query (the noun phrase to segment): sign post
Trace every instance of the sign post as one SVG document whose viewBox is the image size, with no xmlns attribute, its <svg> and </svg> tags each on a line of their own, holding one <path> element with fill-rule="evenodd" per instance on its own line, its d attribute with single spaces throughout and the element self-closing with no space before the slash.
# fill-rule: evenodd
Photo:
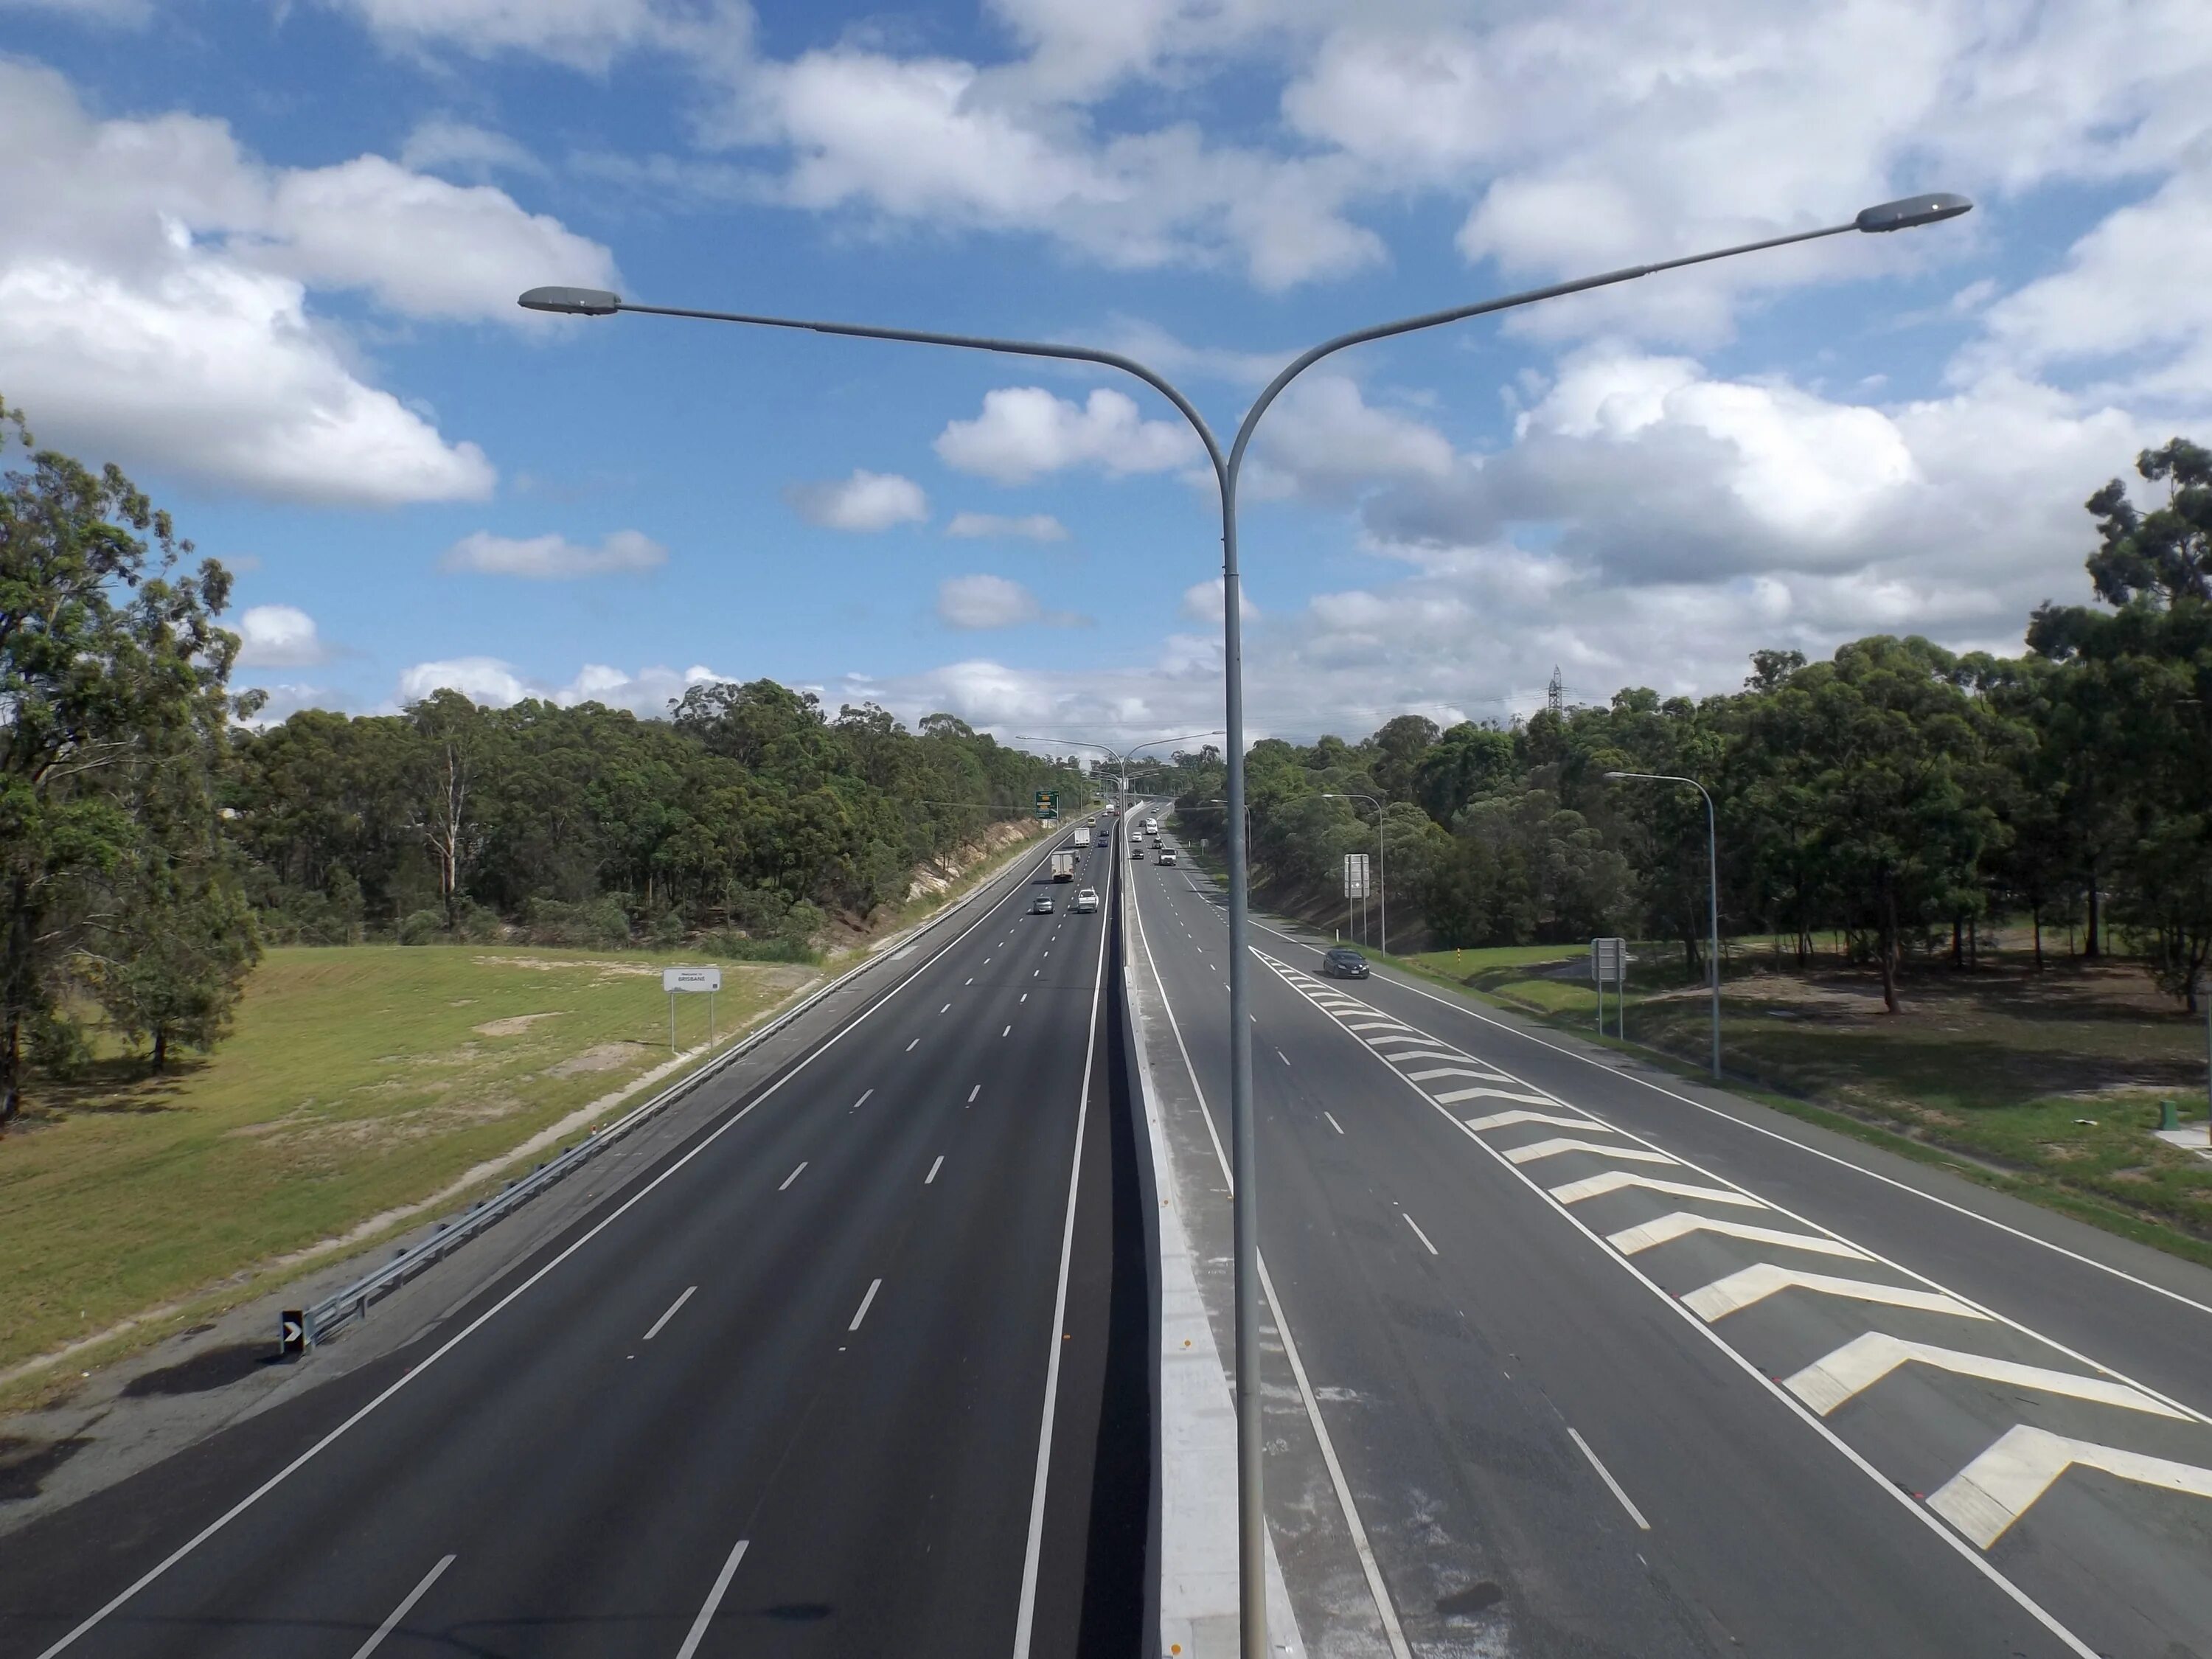
<svg viewBox="0 0 2212 1659">
<path fill-rule="evenodd" d="M 663 971 L 663 988 L 669 999 L 670 1047 L 672 1055 L 677 1050 L 676 1000 L 678 994 L 703 994 L 708 997 L 709 1042 L 713 1041 L 713 999 L 721 988 L 721 970 L 717 967 L 669 968 Z"/>
<path fill-rule="evenodd" d="M 1625 1009 L 1626 969 L 1628 955 L 1625 939 L 1616 938 L 1595 938 L 1591 940 L 1591 971 L 1596 985 L 1598 1031 L 1603 1036 L 1605 1030 L 1604 1014 L 1606 986 L 1609 981 L 1615 989 L 1615 1034 L 1625 1041 Z"/>
</svg>

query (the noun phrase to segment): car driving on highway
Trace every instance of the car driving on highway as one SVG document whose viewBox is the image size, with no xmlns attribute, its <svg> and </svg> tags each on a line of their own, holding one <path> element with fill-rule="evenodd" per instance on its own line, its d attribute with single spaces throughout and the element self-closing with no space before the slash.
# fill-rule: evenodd
<svg viewBox="0 0 2212 1659">
<path fill-rule="evenodd" d="M 1079 891 L 1073 907 L 1076 913 L 1092 913 L 1099 908 L 1099 896 L 1096 889 L 1085 886 Z"/>
<path fill-rule="evenodd" d="M 1030 913 L 1038 915 L 1049 915 L 1054 912 L 1054 896 L 1048 893 L 1039 893 L 1033 897 Z"/>
<path fill-rule="evenodd" d="M 1171 847 L 1163 847 L 1158 854 L 1157 863 L 1164 866 L 1172 866 L 1177 864 L 1177 850 Z"/>
<path fill-rule="evenodd" d="M 1136 861 L 1143 859 L 1145 848 L 1143 842 L 1139 840 L 1133 838 L 1131 843 L 1131 858 Z"/>
<path fill-rule="evenodd" d="M 1370 976 L 1370 969 L 1366 959 L 1356 950 L 1340 946 L 1325 952 L 1322 966 L 1322 974 L 1326 976 L 1364 979 Z"/>
</svg>

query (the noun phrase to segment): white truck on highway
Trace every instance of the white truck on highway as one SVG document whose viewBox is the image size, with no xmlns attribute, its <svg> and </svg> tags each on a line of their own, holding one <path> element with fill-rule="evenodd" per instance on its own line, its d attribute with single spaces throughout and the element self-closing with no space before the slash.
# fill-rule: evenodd
<svg viewBox="0 0 2212 1659">
<path fill-rule="evenodd" d="M 1051 876 L 1054 882 L 1070 882 L 1073 880 L 1078 860 L 1074 851 L 1063 849 L 1053 852 L 1050 856 Z"/>
<path fill-rule="evenodd" d="M 1092 844 L 1093 834 L 1091 827 L 1087 824 L 1076 827 L 1073 832 L 1073 845 L 1077 848 L 1087 848 Z"/>
</svg>

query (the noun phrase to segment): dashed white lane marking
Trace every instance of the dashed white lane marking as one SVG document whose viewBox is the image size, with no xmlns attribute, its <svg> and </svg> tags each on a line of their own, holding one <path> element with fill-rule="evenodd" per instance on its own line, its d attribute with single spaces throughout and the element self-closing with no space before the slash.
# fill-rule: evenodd
<svg viewBox="0 0 2212 1659">
<path fill-rule="evenodd" d="M 719 1572 L 708 1594 L 678 1653 L 677 1659 L 694 1659 L 708 1626 L 748 1547 L 749 1540 L 740 1539 Z"/>
<path fill-rule="evenodd" d="M 1676 1212 L 1607 1236 L 1607 1242 L 1623 1254 L 1632 1255 L 1696 1232 L 1712 1233 L 1751 1242 L 1800 1249 L 1813 1253 L 1858 1260 L 1869 1260 L 1868 1253 L 1844 1241 L 1814 1234 L 1775 1229 L 1687 1212 Z"/>
<path fill-rule="evenodd" d="M 971 1104 L 975 1102 L 980 1092 L 980 1083 L 972 1087 L 969 1094 L 965 1103 Z"/>
<path fill-rule="evenodd" d="M 950 1010 L 951 1004 L 948 1002 L 940 1008 L 940 1016 Z"/>
<path fill-rule="evenodd" d="M 1512 1109 L 1466 1121 L 1468 1128 L 1478 1133 L 1528 1123 L 1540 1123 L 1577 1129 L 1584 1132 L 1594 1131 L 1611 1132 L 1611 1126 L 1592 1120 L 1523 1109 Z M 1427 1073 L 1415 1073 L 1413 1079 L 1418 1080 Z"/>
<path fill-rule="evenodd" d="M 786 1190 L 793 1183 L 807 1165 L 807 1161 L 801 1161 L 780 1185 L 777 1190 L 781 1192 Z"/>
<path fill-rule="evenodd" d="M 883 1281 L 878 1278 L 872 1281 L 848 1326 L 848 1333 L 858 1331 Z"/>
<path fill-rule="evenodd" d="M 1436 1094 L 1433 1097 L 1438 1103 L 1449 1106 L 1466 1100 L 1478 1098 L 1494 1098 L 1512 1100 L 1540 1106 L 1556 1103 L 1549 1097 L 1522 1091 L 1485 1085 L 1478 1085 Z"/>
<path fill-rule="evenodd" d="M 1025 1003 L 1028 993 L 1022 993 L 1018 1000 L 1018 1003 Z"/>
<path fill-rule="evenodd" d="M 1668 1153 L 1644 1148 L 1618 1146 L 1573 1137 L 1557 1137 L 1504 1151 L 1504 1156 L 1515 1164 L 1526 1164 L 1572 1152 L 1588 1152 L 1626 1162 L 1677 1166 L 1679 1161 Z"/>
<path fill-rule="evenodd" d="M 1915 1309 L 1979 1321 L 1990 1316 L 1947 1292 L 1925 1291 L 1854 1278 L 1836 1277 L 1762 1262 L 1740 1269 L 1680 1297 L 1683 1305 L 1711 1323 L 1786 1289 L 1801 1289 L 1856 1300 Z"/>
<path fill-rule="evenodd" d="M 970 976 L 965 980 L 964 984 L 968 986 L 972 986 L 974 982 L 974 976 Z"/>
<path fill-rule="evenodd" d="M 1010 1024 L 1002 1030 L 1002 1038 L 1011 1035 L 1011 1025 Z"/>
<path fill-rule="evenodd" d="M 1872 1331 L 1863 1334 L 1784 1380 L 1783 1385 L 1825 1417 L 1908 1363 L 1922 1364 L 1959 1375 L 2186 1421 L 2187 1414 L 2124 1382 L 1941 1347 Z"/>
<path fill-rule="evenodd" d="M 1033 977 L 1041 976 L 1041 969 L 1033 970 Z"/>
<path fill-rule="evenodd" d="M 686 1288 L 655 1322 L 644 1335 L 643 1340 L 647 1341 L 653 1340 L 696 1291 L 698 1286 L 695 1285 Z"/>
<path fill-rule="evenodd" d="M 936 1158 L 925 1178 L 925 1184 L 933 1184 L 945 1160 L 944 1155 L 940 1154 Z"/>
<path fill-rule="evenodd" d="M 1620 1503 L 1638 1528 L 1646 1531 L 1650 1530 L 1650 1523 L 1579 1432 L 1569 1425 L 1567 1431 L 1607 1487 Z"/>
<path fill-rule="evenodd" d="M 868 1099 L 872 1097 L 873 1091 L 872 1086 L 863 1093 L 854 1103 L 848 1111 L 857 1110 L 860 1107 L 865 1104 Z"/>
<path fill-rule="evenodd" d="M 351 1659 L 368 1659 L 412 1608 L 451 1565 L 457 1557 L 449 1553 L 440 1559 L 392 1612 L 373 1634 L 355 1652 Z"/>
<path fill-rule="evenodd" d="M 906 1052 L 911 1052 L 918 1044 L 920 1038 L 916 1037 L 909 1042 L 906 1048 Z"/>
<path fill-rule="evenodd" d="M 1401 1214 L 1419 1239 L 1433 1257 L 1439 1254 L 1436 1247 L 1410 1214 L 1401 1210 Z"/>
<path fill-rule="evenodd" d="M 1571 1204 L 1590 1198 L 1631 1188 L 1749 1208 L 1770 1208 L 1762 1200 L 1734 1190 L 1664 1180 L 1626 1170 L 1610 1170 L 1549 1189 L 1550 1195 L 1563 1204 Z"/>
<path fill-rule="evenodd" d="M 1345 1133 L 1340 1126 L 1329 1112 L 1324 1110 L 1324 1116 L 1336 1133 L 1342 1136 Z"/>
<path fill-rule="evenodd" d="M 1985 1551 L 2072 1465 L 2077 1463 L 2130 1480 L 2200 1498 L 2212 1498 L 2212 1470 L 2063 1436 L 2027 1425 L 2016 1425 L 1928 1498 L 1928 1505 Z"/>
<path fill-rule="evenodd" d="M 1277 1049 L 1278 1057 L 1287 1068 L 1292 1064 L 1288 1060 L 1287 1057 L 1280 1049 Z"/>
</svg>

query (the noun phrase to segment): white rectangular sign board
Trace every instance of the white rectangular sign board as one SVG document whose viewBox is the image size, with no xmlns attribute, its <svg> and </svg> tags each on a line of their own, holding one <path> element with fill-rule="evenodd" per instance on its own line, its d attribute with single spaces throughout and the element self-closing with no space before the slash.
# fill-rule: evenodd
<svg viewBox="0 0 2212 1659">
<path fill-rule="evenodd" d="M 1605 981 L 1612 981 L 1624 977 L 1627 956 L 1625 939 L 1619 938 L 1600 938 L 1590 940 L 1593 978 Z"/>
<path fill-rule="evenodd" d="M 721 969 L 714 967 L 702 968 L 665 968 L 663 974 L 664 991 L 672 994 L 678 992 L 714 994 L 721 990 Z"/>
<path fill-rule="evenodd" d="M 1344 892 L 1346 896 L 1354 898 L 1366 897 L 1369 894 L 1369 859 L 1364 853 L 1346 854 L 1344 861 Z"/>
</svg>

